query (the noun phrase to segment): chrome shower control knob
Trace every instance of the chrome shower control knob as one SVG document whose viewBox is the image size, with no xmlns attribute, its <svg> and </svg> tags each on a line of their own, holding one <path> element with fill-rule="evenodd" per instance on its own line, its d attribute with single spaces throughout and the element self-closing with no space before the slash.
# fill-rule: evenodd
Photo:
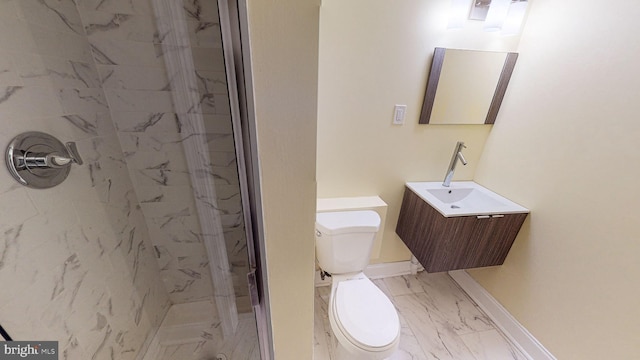
<svg viewBox="0 0 640 360">
<path fill-rule="evenodd" d="M 21 184 L 32 188 L 43 189 L 55 186 L 65 180 L 69 173 L 72 162 L 79 165 L 83 163 L 76 146 L 73 142 L 62 143 L 54 137 L 48 134 L 40 132 L 26 132 L 17 136 L 11 141 L 6 150 L 5 157 L 7 167 L 12 176 Z"/>
</svg>

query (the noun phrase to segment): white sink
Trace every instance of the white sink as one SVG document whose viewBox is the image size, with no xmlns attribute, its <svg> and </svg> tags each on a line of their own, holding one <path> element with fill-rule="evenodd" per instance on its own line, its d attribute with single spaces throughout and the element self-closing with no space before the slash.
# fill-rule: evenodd
<svg viewBox="0 0 640 360">
<path fill-rule="evenodd" d="M 462 181 L 460 182 L 451 182 L 450 187 L 446 187 L 442 186 L 442 182 L 410 182 L 406 183 L 407 187 L 441 213 L 445 217 L 504 214 L 521 213 L 529 213 L 529 210 L 491 191 L 472 181 Z"/>
</svg>

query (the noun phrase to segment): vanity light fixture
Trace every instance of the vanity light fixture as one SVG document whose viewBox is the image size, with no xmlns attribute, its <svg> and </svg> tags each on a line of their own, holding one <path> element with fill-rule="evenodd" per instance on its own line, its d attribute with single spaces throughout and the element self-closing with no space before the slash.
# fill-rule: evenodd
<svg viewBox="0 0 640 360">
<path fill-rule="evenodd" d="M 511 0 L 491 0 L 489 10 L 486 17 L 483 28 L 484 31 L 492 32 L 493 31 L 500 31 L 507 16 L 509 11 Z"/>
<path fill-rule="evenodd" d="M 505 20 L 504 21 L 501 32 L 502 35 L 515 35 L 519 33 L 524 20 L 525 15 L 528 3 L 528 0 L 518 0 L 512 2 L 509 8 L 509 11 Z"/>
<path fill-rule="evenodd" d="M 458 29 L 463 28 L 466 21 L 469 16 L 469 0 L 451 0 L 451 6 L 449 12 L 449 20 L 448 24 L 447 29 Z"/>
<path fill-rule="evenodd" d="M 502 35 L 515 35 L 519 33 L 524 17 L 528 3 L 528 0 L 472 0 L 473 4 L 469 12 L 470 0 L 451 0 L 451 4 L 447 29 L 458 29 L 463 27 L 467 19 L 484 21 L 483 29 L 488 32 L 495 31 L 500 31 Z"/>
</svg>

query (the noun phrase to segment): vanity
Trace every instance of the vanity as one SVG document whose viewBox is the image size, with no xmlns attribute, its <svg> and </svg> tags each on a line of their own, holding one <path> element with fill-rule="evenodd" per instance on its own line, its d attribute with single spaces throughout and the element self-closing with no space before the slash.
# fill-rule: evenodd
<svg viewBox="0 0 640 360">
<path fill-rule="evenodd" d="M 406 184 L 396 232 L 423 266 L 427 272 L 436 272 L 499 265 L 503 263 L 518 233 L 528 214 L 529 210 L 471 181 L 451 182 L 449 187 L 442 186 L 442 182 L 410 182 Z"/>
</svg>

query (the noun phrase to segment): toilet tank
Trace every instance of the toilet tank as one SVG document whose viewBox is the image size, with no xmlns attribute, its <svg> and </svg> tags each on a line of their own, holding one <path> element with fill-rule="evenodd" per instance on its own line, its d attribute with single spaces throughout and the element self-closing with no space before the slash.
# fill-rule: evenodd
<svg viewBox="0 0 640 360">
<path fill-rule="evenodd" d="M 316 214 L 316 255 L 321 269 L 332 274 L 341 274 L 362 271 L 368 265 L 375 236 L 380 226 L 380 217 L 374 210 L 359 211 L 327 212 Z"/>
</svg>

